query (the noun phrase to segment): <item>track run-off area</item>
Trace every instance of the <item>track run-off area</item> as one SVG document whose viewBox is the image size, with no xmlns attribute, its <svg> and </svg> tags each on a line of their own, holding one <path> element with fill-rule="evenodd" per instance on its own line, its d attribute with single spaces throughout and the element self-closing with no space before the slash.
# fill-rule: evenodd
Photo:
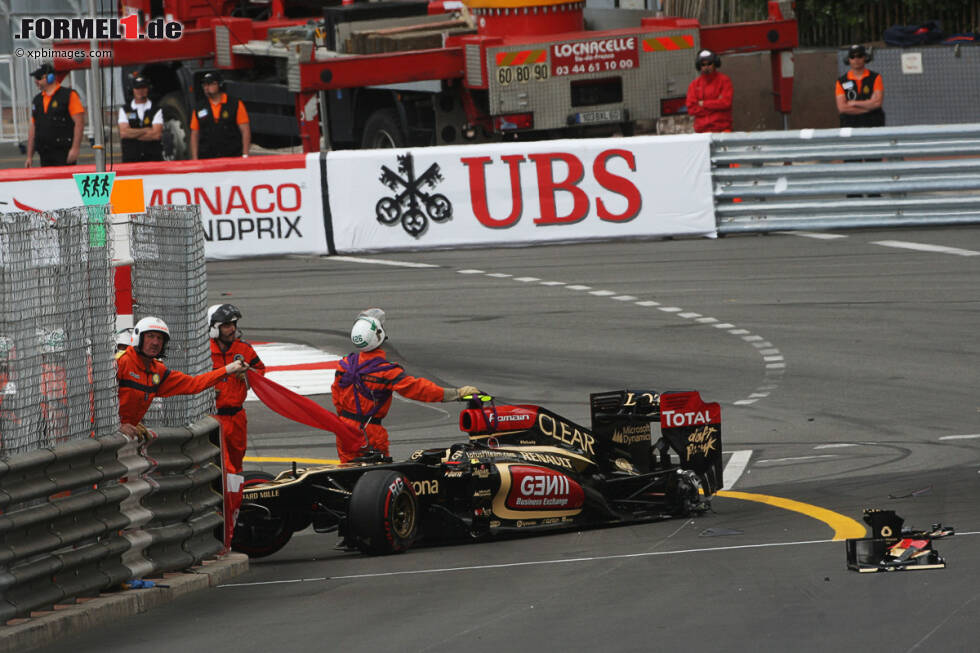
<svg viewBox="0 0 980 653">
<path fill-rule="evenodd" d="M 695 390 L 721 405 L 726 485 L 703 516 L 652 523 L 412 550 L 382 558 L 335 550 L 336 535 L 303 531 L 273 557 L 252 561 L 249 572 L 225 584 L 42 650 L 123 651 L 317 649 L 428 651 L 470 649 L 649 651 L 680 647 L 696 651 L 975 650 L 980 604 L 978 546 L 980 530 L 980 229 L 967 227 L 774 234 L 707 239 L 553 245 L 548 247 L 428 251 L 353 256 L 277 258 L 209 263 L 209 299 L 238 305 L 245 339 L 306 352 L 294 360 L 261 351 L 282 382 L 330 408 L 331 361 L 349 352 L 348 330 L 357 311 L 376 305 L 387 310 L 388 353 L 411 373 L 447 386 L 475 385 L 504 403 L 536 403 L 581 424 L 589 424 L 589 393 L 618 389 Z M 843 538 L 865 535 L 862 513 L 867 507 L 895 510 L 908 526 L 953 525 L 958 534 L 935 544 L 948 563 L 946 570 L 862 574 L 846 571 Z M 250 428 L 246 467 L 276 473 L 294 463 L 303 467 L 337 458 L 332 434 L 290 423 L 254 401 L 246 404 Z M 395 458 L 465 439 L 457 424 L 459 405 L 396 400 L 386 421 Z"/>
</svg>

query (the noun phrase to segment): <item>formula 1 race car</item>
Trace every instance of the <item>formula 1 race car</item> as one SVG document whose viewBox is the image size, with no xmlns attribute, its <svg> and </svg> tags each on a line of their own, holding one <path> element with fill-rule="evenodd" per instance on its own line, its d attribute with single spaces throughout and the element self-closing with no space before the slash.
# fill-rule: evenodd
<svg viewBox="0 0 980 653">
<path fill-rule="evenodd" d="M 404 462 L 356 463 L 287 470 L 275 476 L 247 471 L 243 499 L 231 547 L 252 557 L 268 556 L 285 546 L 293 533 L 312 525 L 316 533 L 337 531 L 347 545 L 372 555 L 404 551 L 414 544 L 493 537 L 498 535 L 650 521 L 702 512 L 709 507 L 708 498 L 722 487 L 721 415 L 718 403 L 704 403 L 697 391 L 664 392 L 621 390 L 590 395 L 592 428 L 587 429 L 536 405 L 498 405 L 487 395 L 469 397 L 458 422 L 470 439 L 447 448 L 417 450 Z M 650 424 L 659 420 L 662 435 L 654 441 Z"/>
</svg>

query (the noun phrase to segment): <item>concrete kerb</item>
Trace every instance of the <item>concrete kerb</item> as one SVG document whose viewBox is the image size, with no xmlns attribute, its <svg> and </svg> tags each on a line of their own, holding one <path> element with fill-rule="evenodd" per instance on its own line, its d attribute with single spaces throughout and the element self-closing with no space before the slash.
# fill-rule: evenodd
<svg viewBox="0 0 980 653">
<path fill-rule="evenodd" d="M 146 612 L 186 594 L 222 584 L 248 570 L 248 556 L 236 553 L 230 553 L 213 560 L 207 560 L 185 572 L 167 573 L 161 578 L 149 578 L 159 586 L 147 589 L 133 589 L 101 594 L 97 597 L 79 600 L 75 603 L 55 606 L 53 611 L 36 612 L 29 618 L 12 620 L 5 626 L 0 626 L 0 653 L 23 652 L 50 644 L 62 638 L 77 634 L 121 618 Z"/>
</svg>

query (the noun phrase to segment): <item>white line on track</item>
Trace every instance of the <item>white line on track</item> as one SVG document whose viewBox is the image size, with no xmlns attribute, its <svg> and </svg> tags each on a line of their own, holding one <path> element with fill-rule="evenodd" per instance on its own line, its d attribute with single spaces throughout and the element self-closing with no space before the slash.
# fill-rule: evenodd
<svg viewBox="0 0 980 653">
<path fill-rule="evenodd" d="M 816 455 L 770 459 L 764 459 L 758 460 L 756 464 L 766 464 L 790 462 L 795 462 L 834 458 L 838 458 L 839 456 L 835 454 L 822 454 L 820 455 Z"/>
<path fill-rule="evenodd" d="M 818 232 L 796 231 L 782 231 L 777 233 L 815 239 L 826 240 L 846 238 L 849 236 L 839 234 L 835 234 Z"/>
<path fill-rule="evenodd" d="M 942 440 L 946 440 L 969 439 L 976 439 L 980 438 L 980 434 L 968 434 L 964 435 L 953 435 L 943 436 L 937 439 Z"/>
<path fill-rule="evenodd" d="M 437 268 L 441 266 L 434 264 L 390 260 L 331 255 L 332 256 L 324 257 L 331 261 L 351 262 L 392 266 L 415 268 Z"/>
<path fill-rule="evenodd" d="M 839 546 L 839 540 L 826 539 L 819 540 L 767 543 L 718 547 L 708 547 L 666 551 L 632 553 L 545 560 L 439 568 L 396 571 L 310 578 L 292 579 L 246 583 L 233 583 L 218 585 L 217 588 L 234 588 L 308 582 L 322 582 L 332 580 L 349 580 L 446 573 L 514 568 L 522 567 L 641 558 L 697 553 L 707 553 L 725 551 L 832 543 Z"/>
<path fill-rule="evenodd" d="M 582 284 L 571 284 L 561 281 L 543 281 L 535 277 L 520 276 L 516 277 L 509 273 L 495 272 L 468 268 L 456 270 L 459 274 L 474 275 L 482 275 L 492 278 L 506 278 L 523 283 L 537 282 L 540 286 L 562 286 L 569 290 L 584 291 L 593 297 L 610 299 L 615 301 L 632 303 L 636 306 L 655 308 L 665 313 L 674 314 L 681 318 L 722 330 L 740 337 L 744 341 L 753 345 L 763 358 L 764 376 L 762 384 L 746 397 L 733 402 L 734 405 L 751 405 L 769 396 L 771 391 L 777 389 L 787 366 L 779 349 L 759 335 L 753 334 L 748 330 L 710 316 L 704 316 L 677 306 L 665 306 L 656 301 L 640 299 L 633 295 L 621 294 L 617 290 L 598 288 Z"/>
<path fill-rule="evenodd" d="M 723 471 L 723 479 L 724 483 L 723 490 L 728 490 L 732 489 L 747 467 L 752 454 L 752 450 L 740 450 L 730 452 L 731 456 Z"/>
<path fill-rule="evenodd" d="M 892 240 L 885 240 L 881 241 L 874 241 L 869 244 L 927 252 L 949 254 L 963 256 L 976 256 L 980 255 L 980 251 L 969 250 L 957 248 L 927 244 Z"/>
</svg>

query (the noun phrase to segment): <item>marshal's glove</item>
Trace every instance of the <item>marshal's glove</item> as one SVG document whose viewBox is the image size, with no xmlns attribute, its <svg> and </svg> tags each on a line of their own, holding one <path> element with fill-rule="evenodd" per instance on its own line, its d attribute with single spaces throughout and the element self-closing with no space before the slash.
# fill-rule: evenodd
<svg viewBox="0 0 980 653">
<path fill-rule="evenodd" d="M 456 393 L 455 400 L 463 400 L 464 397 L 477 394 L 480 392 L 478 388 L 470 385 L 466 385 L 456 389 Z"/>
</svg>

